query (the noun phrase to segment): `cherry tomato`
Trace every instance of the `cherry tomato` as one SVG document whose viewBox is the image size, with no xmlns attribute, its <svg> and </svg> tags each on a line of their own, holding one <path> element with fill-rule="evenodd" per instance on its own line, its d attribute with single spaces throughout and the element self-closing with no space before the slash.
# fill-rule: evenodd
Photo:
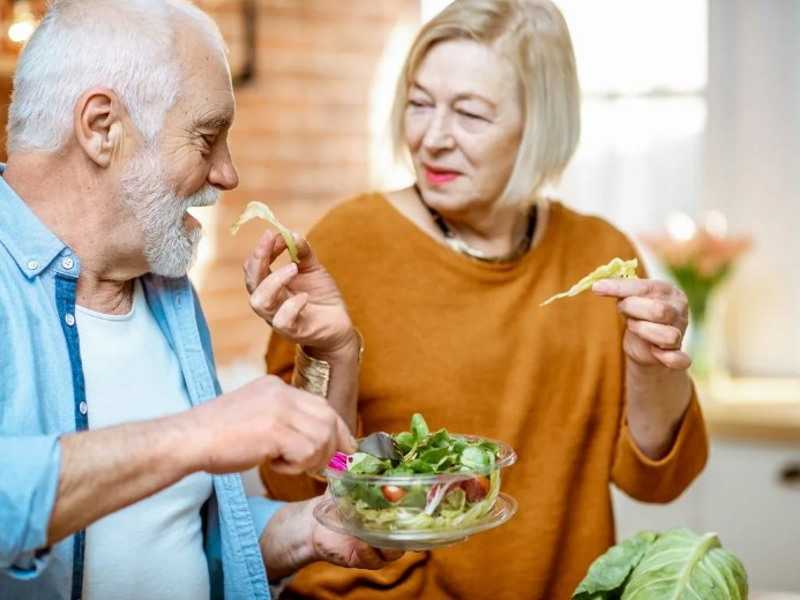
<svg viewBox="0 0 800 600">
<path fill-rule="evenodd" d="M 381 487 L 384 498 L 388 501 L 393 503 L 399 501 L 407 494 L 406 490 L 401 487 L 392 485 L 385 485 Z"/>
<path fill-rule="evenodd" d="M 490 483 L 488 478 L 484 476 L 477 476 L 469 480 L 463 481 L 460 486 L 465 490 L 467 502 L 477 502 L 484 499 L 487 495 L 489 491 Z"/>
</svg>

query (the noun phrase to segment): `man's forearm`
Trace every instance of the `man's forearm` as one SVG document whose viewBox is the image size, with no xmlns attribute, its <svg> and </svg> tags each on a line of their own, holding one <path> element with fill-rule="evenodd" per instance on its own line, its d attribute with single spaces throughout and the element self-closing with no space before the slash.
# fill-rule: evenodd
<svg viewBox="0 0 800 600">
<path fill-rule="evenodd" d="M 629 359 L 626 370 L 626 401 L 628 426 L 632 436 L 641 450 L 649 457 L 655 460 L 664 457 L 672 446 L 683 417 L 691 400 L 692 386 L 691 381 L 686 371 L 671 370 L 664 367 L 637 365 Z"/>
<path fill-rule="evenodd" d="M 178 416 L 67 435 L 61 438 L 62 454 L 58 492 L 48 528 L 48 543 L 53 544 L 107 515 L 153 494 L 178 481 L 195 470 L 191 457 L 186 450 L 186 430 L 182 416 Z"/>
</svg>

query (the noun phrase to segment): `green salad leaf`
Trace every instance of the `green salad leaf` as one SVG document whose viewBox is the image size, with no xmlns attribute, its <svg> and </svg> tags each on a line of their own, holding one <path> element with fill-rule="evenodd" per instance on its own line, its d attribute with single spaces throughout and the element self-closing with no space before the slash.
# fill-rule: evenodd
<svg viewBox="0 0 800 600">
<path fill-rule="evenodd" d="M 542 302 L 540 306 L 545 306 L 557 300 L 575 296 L 591 288 L 594 283 L 604 279 L 637 278 L 636 271 L 638 264 L 638 259 L 633 259 L 625 261 L 617 257 L 606 264 L 597 268 L 574 285 L 567 291 L 555 295 Z"/>
<path fill-rule="evenodd" d="M 647 550 L 657 537 L 654 532 L 641 532 L 613 547 L 592 564 L 586 577 L 573 594 L 573 600 L 597 600 L 615 598 L 620 598 L 622 588 L 628 580 L 629 575 L 639 563 Z"/>
<path fill-rule="evenodd" d="M 424 440 L 429 434 L 429 429 L 425 420 L 418 412 L 412 416 L 411 423 L 411 433 L 413 434 L 415 441 L 420 442 Z"/>
<path fill-rule="evenodd" d="M 296 263 L 299 263 L 298 253 L 293 233 L 282 224 L 278 220 L 268 206 L 258 201 L 253 201 L 248 204 L 245 210 L 230 228 L 231 234 L 236 235 L 241 226 L 251 220 L 257 218 L 263 219 L 274 227 L 285 241 L 291 260 Z"/>
<path fill-rule="evenodd" d="M 717 535 L 713 533 L 697 534 L 687 529 L 674 529 L 661 534 L 643 532 L 613 547 L 593 563 L 586 577 L 573 594 L 572 600 L 746 600 L 748 592 L 747 575 L 742 563 L 731 553 L 723 549 Z"/>
</svg>

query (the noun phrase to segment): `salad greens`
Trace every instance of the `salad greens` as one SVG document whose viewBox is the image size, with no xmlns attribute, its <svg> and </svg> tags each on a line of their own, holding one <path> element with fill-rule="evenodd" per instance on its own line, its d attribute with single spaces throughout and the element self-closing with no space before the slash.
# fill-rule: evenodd
<svg viewBox="0 0 800 600">
<path fill-rule="evenodd" d="M 392 452 L 382 452 L 380 457 L 361 451 L 347 457 L 338 455 L 331 461 L 330 469 L 341 471 L 341 476 L 332 478 L 331 490 L 344 516 L 368 528 L 389 530 L 446 529 L 462 527 L 474 523 L 490 511 L 500 490 L 500 474 L 496 465 L 500 451 L 497 445 L 489 441 L 450 435 L 444 428 L 432 433 L 422 415 L 414 414 L 408 431 L 389 436 L 394 447 Z M 366 446 L 376 448 L 382 445 L 377 443 L 361 444 L 361 450 Z"/>
<path fill-rule="evenodd" d="M 244 211 L 230 229 L 232 235 L 236 235 L 240 227 L 247 222 L 255 218 L 260 218 L 266 221 L 275 227 L 284 240 L 291 259 L 294 263 L 299 263 L 299 259 L 297 249 L 292 232 L 280 223 L 268 206 L 258 201 L 254 201 L 249 203 Z"/>
<path fill-rule="evenodd" d="M 539 305 L 544 306 L 551 303 L 556 300 L 575 296 L 591 288 L 594 283 L 603 279 L 637 278 L 636 271 L 638 264 L 638 260 L 636 258 L 626 261 L 616 257 L 607 264 L 597 268 L 574 285 L 567 291 L 554 295 Z"/>
<path fill-rule="evenodd" d="M 674 529 L 664 533 L 642 532 L 613 547 L 592 564 L 586 577 L 573 594 L 572 600 L 659 600 L 667 598 L 677 600 L 746 600 L 748 592 L 747 576 L 741 562 L 731 553 L 723 549 L 716 534 L 710 533 L 699 535 L 687 529 Z"/>
<path fill-rule="evenodd" d="M 351 456 L 347 470 L 350 474 L 365 475 L 400 476 L 418 474 L 433 474 L 467 472 L 477 472 L 485 475 L 491 473 L 494 469 L 499 450 L 496 444 L 486 441 L 474 441 L 466 438 L 450 435 L 445 428 L 432 433 L 422 415 L 414 414 L 411 420 L 410 431 L 400 433 L 390 436 L 399 459 L 385 458 L 364 452 L 358 452 Z"/>
</svg>

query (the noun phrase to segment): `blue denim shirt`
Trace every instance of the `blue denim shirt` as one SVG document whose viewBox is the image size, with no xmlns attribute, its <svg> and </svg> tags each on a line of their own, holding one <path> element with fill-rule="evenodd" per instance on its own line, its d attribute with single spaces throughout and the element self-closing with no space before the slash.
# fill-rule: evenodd
<svg viewBox="0 0 800 600">
<path fill-rule="evenodd" d="M 0 412 L 0 600 L 78 600 L 82 592 L 85 535 L 82 531 L 46 550 L 47 529 L 57 492 L 61 455 L 58 439 L 61 434 L 87 429 L 90 407 L 86 402 L 77 328 L 74 321 L 75 293 L 80 270 L 80 259 L 43 224 L 0 176 Z M 213 598 L 242 599 L 270 599 L 270 594 L 258 540 L 267 522 L 282 504 L 262 498 L 247 499 L 239 475 L 214 476 L 214 493 L 203 509 L 205 543 Z M 148 275 L 141 278 L 149 307 L 179 360 L 189 398 L 195 406 L 219 394 L 208 329 L 192 285 L 187 278 L 171 279 Z"/>
</svg>

